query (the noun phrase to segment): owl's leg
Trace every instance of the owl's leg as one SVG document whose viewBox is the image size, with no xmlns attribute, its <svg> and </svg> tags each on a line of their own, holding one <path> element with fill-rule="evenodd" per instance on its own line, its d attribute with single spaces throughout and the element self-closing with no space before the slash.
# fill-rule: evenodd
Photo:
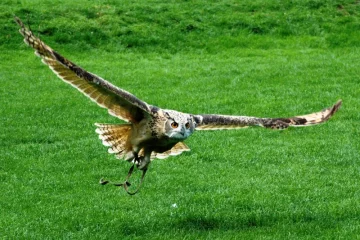
<svg viewBox="0 0 360 240">
<path fill-rule="evenodd" d="M 142 172 L 142 174 L 139 185 L 138 186 L 134 192 L 130 192 L 128 189 L 129 186 L 131 186 L 131 183 L 128 181 L 130 178 L 134 169 L 134 166 L 136 165 L 132 165 L 132 166 L 129 170 L 128 175 L 124 183 L 122 184 L 114 185 L 117 186 L 123 186 L 125 190 L 128 194 L 132 195 L 136 194 L 139 190 L 144 180 L 145 175 L 147 171 L 147 168 L 141 170 Z"/>
<path fill-rule="evenodd" d="M 146 155 L 143 157 L 138 157 L 136 153 L 135 156 L 134 163 L 131 167 L 128 172 L 128 174 L 125 181 L 122 183 L 111 183 L 111 184 L 115 186 L 119 186 L 124 187 L 124 188 L 128 194 L 132 195 L 136 194 L 139 190 L 144 180 L 145 175 L 147 171 L 149 163 L 150 163 L 150 155 Z M 130 178 L 133 172 L 135 165 L 136 165 L 138 169 L 142 171 L 142 174 L 139 185 L 134 192 L 130 192 L 128 188 L 129 186 L 130 188 L 131 184 L 129 181 Z M 104 185 L 110 183 L 110 182 L 106 180 L 101 179 L 100 182 L 100 184 Z"/>
<path fill-rule="evenodd" d="M 134 192 L 130 192 L 128 188 L 129 186 L 130 188 L 131 184 L 129 181 L 130 178 L 133 172 L 135 165 L 134 163 L 129 170 L 126 179 L 123 183 L 114 183 L 107 180 L 101 179 L 100 180 L 100 184 L 103 185 L 110 183 L 111 184 L 115 186 L 124 187 L 125 191 L 130 195 L 132 195 L 136 194 L 139 190 L 144 180 L 145 175 L 147 171 L 147 168 L 146 168 L 142 170 L 142 174 L 139 185 L 138 186 Z"/>
<path fill-rule="evenodd" d="M 137 159 L 135 159 L 135 163 L 136 165 L 139 170 L 143 170 L 147 169 L 149 164 L 150 164 L 151 160 L 150 158 L 151 154 L 150 152 L 149 154 L 145 154 L 145 156 L 137 157 Z"/>
</svg>

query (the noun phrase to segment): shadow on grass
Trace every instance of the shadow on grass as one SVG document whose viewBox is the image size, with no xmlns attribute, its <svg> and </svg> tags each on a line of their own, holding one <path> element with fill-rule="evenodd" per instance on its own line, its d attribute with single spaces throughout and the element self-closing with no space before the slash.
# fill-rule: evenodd
<svg viewBox="0 0 360 240">
<path fill-rule="evenodd" d="M 343 218 L 336 218 L 328 212 L 310 212 L 306 210 L 296 212 L 292 211 L 280 212 L 273 208 L 256 205 L 244 205 L 230 211 L 223 212 L 203 213 L 195 213 L 191 212 L 171 215 L 163 215 L 153 218 L 148 218 L 140 220 L 131 218 L 127 220 L 119 219 L 119 221 L 108 222 L 100 229 L 107 229 L 103 231 L 106 233 L 111 229 L 111 233 L 117 236 L 125 236 L 129 238 L 141 237 L 146 238 L 156 236 L 157 238 L 178 234 L 186 236 L 191 236 L 195 239 L 197 236 L 211 232 L 215 233 L 236 232 L 258 231 L 276 229 L 286 229 L 290 231 L 295 231 L 300 234 L 312 231 L 315 227 L 319 233 L 336 228 L 340 221 L 347 221 L 347 219 L 353 219 L 357 213 L 352 213 L 349 215 L 344 215 Z"/>
<path fill-rule="evenodd" d="M 281 221 L 283 216 L 279 215 L 270 208 L 262 205 L 236 202 L 235 207 L 230 209 L 227 207 L 215 209 L 212 213 L 205 209 L 205 214 L 197 213 L 189 213 L 185 215 L 180 215 L 178 219 L 174 220 L 173 226 L 188 231 L 204 231 L 219 230 L 223 231 L 230 230 L 238 230 L 254 228 L 271 227 Z"/>
<path fill-rule="evenodd" d="M 204 217 L 188 216 L 181 219 L 173 219 L 163 222 L 158 222 L 156 227 L 152 226 L 155 224 L 147 222 L 148 224 L 136 222 L 132 224 L 129 222 L 124 222 L 119 226 L 112 230 L 112 232 L 118 234 L 119 236 L 136 237 L 143 237 L 174 233 L 178 234 L 180 233 L 193 234 L 212 231 L 235 231 L 261 228 L 262 227 L 270 227 L 274 224 L 276 224 L 276 221 L 272 223 L 269 221 L 263 221 L 263 219 L 256 219 L 252 217 L 241 219 L 220 218 L 208 217 Z"/>
<path fill-rule="evenodd" d="M 223 218 L 222 217 L 216 218 L 208 217 L 210 218 L 203 217 L 198 217 L 192 216 L 185 218 L 178 221 L 175 224 L 176 227 L 187 231 L 198 231 L 221 230 L 225 231 L 228 230 L 237 230 L 253 228 L 265 227 L 269 227 L 277 222 L 276 220 L 272 222 L 267 220 L 266 218 L 260 218 L 252 216 L 244 217 L 240 217 L 239 219 Z"/>
<path fill-rule="evenodd" d="M 294 227 L 295 226 L 305 228 L 311 228 L 311 226 L 316 226 L 320 229 L 333 229 L 337 225 L 339 221 L 345 221 L 354 218 L 353 214 L 342 216 L 337 218 L 328 213 L 312 213 L 305 210 L 300 212 L 289 212 L 280 214 L 276 211 L 270 211 L 264 212 L 246 212 L 238 213 L 238 215 L 220 216 L 215 217 L 213 216 L 205 217 L 207 216 L 199 216 L 193 215 L 184 217 L 173 222 L 173 227 L 187 231 L 207 231 L 218 230 L 222 231 L 235 230 L 244 230 L 264 228 L 271 228 L 277 225 L 286 225 Z"/>
</svg>

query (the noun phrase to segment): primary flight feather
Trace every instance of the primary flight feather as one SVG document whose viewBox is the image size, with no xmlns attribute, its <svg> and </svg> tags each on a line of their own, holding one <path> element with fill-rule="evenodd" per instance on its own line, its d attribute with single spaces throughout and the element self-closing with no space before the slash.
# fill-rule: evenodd
<svg viewBox="0 0 360 240">
<path fill-rule="evenodd" d="M 36 54 L 41 58 L 43 63 L 49 66 L 54 73 L 61 79 L 74 87 L 100 106 L 107 109 L 110 114 L 129 123 L 125 124 L 102 124 L 96 123 L 96 131 L 105 146 L 109 147 L 108 152 L 115 154 L 118 158 L 133 162 L 141 170 L 146 171 L 152 159 L 157 158 L 161 159 L 172 156 L 191 150 L 182 142 L 196 130 L 236 129 L 251 126 L 258 126 L 275 129 L 283 129 L 293 126 L 308 126 L 325 122 L 341 107 L 341 99 L 334 105 L 319 112 L 287 118 L 266 118 L 209 114 L 190 114 L 177 111 L 158 108 L 139 99 L 132 94 L 114 85 L 98 76 L 87 71 L 65 58 L 48 46 L 33 34 L 23 23 L 19 18 L 15 17 L 15 21 L 21 27 L 19 31 L 23 35 L 25 43 L 34 49 Z M 130 184 L 126 181 L 125 188 Z"/>
</svg>

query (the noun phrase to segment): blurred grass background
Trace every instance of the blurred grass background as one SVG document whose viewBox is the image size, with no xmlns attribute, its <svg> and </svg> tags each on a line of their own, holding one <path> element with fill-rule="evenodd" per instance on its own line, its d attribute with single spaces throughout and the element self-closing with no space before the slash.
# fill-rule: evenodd
<svg viewBox="0 0 360 240">
<path fill-rule="evenodd" d="M 0 150 L 1 158 L 0 237 L 4 239 L 111 239 L 260 239 L 331 239 L 336 238 L 355 239 L 359 233 L 359 148 L 359 100 L 360 88 L 359 73 L 360 1 L 305 0 L 301 1 L 137 1 L 5 1 L 0 2 L 0 53 L 1 59 L 0 86 Z M 264 117 L 285 117 L 317 111 L 334 103 L 340 98 L 344 101 L 342 108 L 328 123 L 318 126 L 277 131 L 255 128 L 234 131 L 198 132 L 186 141 L 192 151 L 166 160 L 153 162 L 140 193 L 132 198 L 118 188 L 97 185 L 100 178 L 122 179 L 130 166 L 108 154 L 94 132 L 94 122 L 116 123 L 120 121 L 112 117 L 55 76 L 24 43 L 13 20 L 14 14 L 30 25 L 34 33 L 54 49 L 86 69 L 129 91 L 149 103 L 160 107 L 194 113 L 212 113 L 246 115 Z"/>
</svg>

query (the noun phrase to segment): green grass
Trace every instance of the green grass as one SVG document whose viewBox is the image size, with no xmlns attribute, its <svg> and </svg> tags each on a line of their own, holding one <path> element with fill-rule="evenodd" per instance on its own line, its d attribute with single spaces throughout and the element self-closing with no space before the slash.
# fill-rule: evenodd
<svg viewBox="0 0 360 240">
<path fill-rule="evenodd" d="M 170 1 L 95 1 L 21 1 L 0 2 L 0 52 L 1 60 L 0 83 L 0 153 L 1 157 L 0 172 L 0 238 L 5 239 L 291 239 L 356 239 L 360 232 L 359 151 L 360 147 L 359 112 L 360 81 L 359 16 L 359 1 L 319 1 L 315 0 L 293 1 Z M 191 113 L 214 113 L 272 117 L 289 116 L 317 111 L 334 103 L 340 97 L 344 102 L 342 108 L 328 123 L 318 126 L 277 131 L 255 128 L 233 131 L 197 132 L 186 141 L 192 152 L 152 163 L 140 193 L 131 197 L 121 189 L 97 184 L 101 177 L 122 180 L 130 165 L 109 155 L 94 132 L 94 122 L 114 123 L 119 122 L 74 89 L 60 81 L 23 43 L 13 19 L 13 14 L 29 22 L 34 32 L 53 48 L 86 69 L 133 93 L 150 104 Z"/>
</svg>

